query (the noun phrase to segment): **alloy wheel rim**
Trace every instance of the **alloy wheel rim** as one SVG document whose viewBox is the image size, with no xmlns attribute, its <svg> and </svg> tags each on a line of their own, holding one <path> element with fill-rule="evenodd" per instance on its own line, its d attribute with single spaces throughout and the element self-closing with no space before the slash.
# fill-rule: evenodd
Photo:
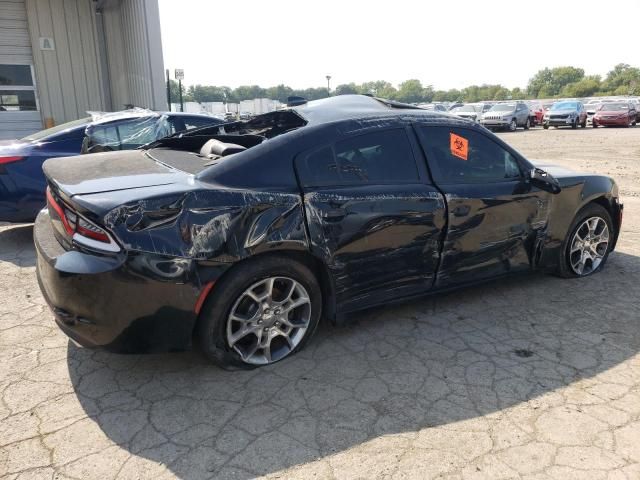
<svg viewBox="0 0 640 480">
<path fill-rule="evenodd" d="M 300 343 L 306 334 L 311 318 L 311 300 L 304 286 L 295 280 L 287 277 L 278 276 L 265 278 L 253 284 L 240 295 L 231 309 L 227 319 L 226 338 L 228 345 L 239 354 L 243 362 L 254 365 L 264 365 L 278 361 L 290 354 Z"/>
<path fill-rule="evenodd" d="M 512 120 L 510 124 L 510 129 L 511 131 L 515 131 L 517 128 L 517 124 L 515 120 Z"/>
<path fill-rule="evenodd" d="M 609 243 L 609 229 L 607 223 L 603 218 L 595 216 L 584 220 L 576 230 L 572 238 L 569 253 L 569 262 L 574 273 L 580 276 L 588 275 L 597 269 L 602 262 L 607 252 Z"/>
</svg>

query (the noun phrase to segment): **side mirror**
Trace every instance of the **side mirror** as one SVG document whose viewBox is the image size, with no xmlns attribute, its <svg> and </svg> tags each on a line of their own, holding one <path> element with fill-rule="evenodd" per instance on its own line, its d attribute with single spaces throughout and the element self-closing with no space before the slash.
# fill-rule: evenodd
<svg viewBox="0 0 640 480">
<path fill-rule="evenodd" d="M 561 189 L 559 182 L 551 175 L 545 171 L 541 169 L 537 168 L 533 168 L 529 174 L 529 179 L 532 185 L 536 186 L 542 190 L 555 194 L 559 193 Z"/>
</svg>

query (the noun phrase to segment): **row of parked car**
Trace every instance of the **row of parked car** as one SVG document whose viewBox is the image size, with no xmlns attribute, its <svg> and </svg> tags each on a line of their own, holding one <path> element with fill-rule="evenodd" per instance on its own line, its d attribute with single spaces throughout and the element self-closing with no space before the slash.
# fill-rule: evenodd
<svg viewBox="0 0 640 480">
<path fill-rule="evenodd" d="M 588 124 L 594 127 L 605 126 L 633 126 L 640 120 L 640 99 L 617 99 L 594 99 L 584 103 L 578 100 L 562 100 L 554 102 L 529 101 L 483 102 L 463 104 L 457 103 L 447 106 L 443 104 L 427 104 L 419 106 L 425 109 L 450 113 L 460 117 L 469 119 L 477 122 L 492 130 L 500 129 L 514 131 L 518 128 L 528 129 L 534 126 L 539 125 L 546 129 L 550 127 L 558 127 L 585 128 Z"/>
</svg>

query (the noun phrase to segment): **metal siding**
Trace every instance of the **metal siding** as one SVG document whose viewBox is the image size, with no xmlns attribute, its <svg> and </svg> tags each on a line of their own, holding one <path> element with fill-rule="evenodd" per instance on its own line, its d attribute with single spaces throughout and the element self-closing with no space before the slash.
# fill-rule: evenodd
<svg viewBox="0 0 640 480">
<path fill-rule="evenodd" d="M 40 79 L 38 88 L 43 119 L 52 119 L 55 125 L 85 116 L 87 110 L 105 110 L 104 98 L 99 80 L 100 73 L 95 36 L 95 21 L 92 0 L 26 0 L 29 27 L 33 49 L 36 77 Z M 39 46 L 39 37 L 53 37 L 55 45 L 55 51 L 40 51 Z"/>
<path fill-rule="evenodd" d="M 33 65 L 31 44 L 27 21 L 27 14 L 24 0 L 0 0 L 0 64 L 14 64 Z M 0 140 L 21 138 L 42 128 L 40 112 L 23 111 L 25 112 L 0 112 Z"/>
<path fill-rule="evenodd" d="M 119 108 L 127 104 L 159 110 L 167 110 L 164 92 L 164 80 L 158 4 L 156 0 L 128 0 L 107 4 L 104 9 L 105 29 L 113 103 Z"/>
</svg>

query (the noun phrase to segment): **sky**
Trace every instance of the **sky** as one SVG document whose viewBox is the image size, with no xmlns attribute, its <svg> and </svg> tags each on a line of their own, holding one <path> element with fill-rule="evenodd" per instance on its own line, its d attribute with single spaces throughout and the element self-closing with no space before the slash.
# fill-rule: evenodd
<svg viewBox="0 0 640 480">
<path fill-rule="evenodd" d="M 273 86 L 282 83 L 295 88 L 326 87 L 326 75 L 331 75 L 331 88 L 341 83 L 387 80 L 395 85 L 412 77 L 437 89 L 461 88 L 473 84 L 501 84 L 509 88 L 526 87 L 529 78 L 542 68 L 569 65 L 584 68 L 586 74 L 605 75 L 618 62 L 640 66 L 640 0 L 624 0 L 609 2 L 586 0 L 537 0 L 533 1 L 471 0 L 386 0 L 270 0 L 217 1 L 209 0 L 159 0 L 165 69 L 185 69 L 185 84 L 225 85 L 234 88 L 241 85 Z"/>
</svg>

